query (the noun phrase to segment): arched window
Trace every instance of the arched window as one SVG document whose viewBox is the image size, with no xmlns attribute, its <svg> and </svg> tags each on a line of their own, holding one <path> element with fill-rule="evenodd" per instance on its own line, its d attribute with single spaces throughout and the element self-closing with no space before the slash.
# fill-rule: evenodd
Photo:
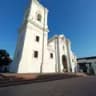
<svg viewBox="0 0 96 96">
<path fill-rule="evenodd" d="M 37 20 L 41 22 L 42 17 L 41 14 L 38 14 L 37 16 Z"/>
</svg>

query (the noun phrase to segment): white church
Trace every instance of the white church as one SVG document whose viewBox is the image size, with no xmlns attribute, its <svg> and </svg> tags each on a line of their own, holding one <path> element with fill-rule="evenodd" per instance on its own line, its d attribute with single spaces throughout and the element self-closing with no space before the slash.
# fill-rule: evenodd
<svg viewBox="0 0 96 96">
<path fill-rule="evenodd" d="M 10 71 L 12 72 L 19 73 L 55 73 L 72 72 L 76 72 L 77 64 L 76 56 L 74 54 L 71 49 L 71 43 L 69 39 L 68 39 L 63 35 L 62 34 L 58 36 L 58 35 L 53 36 L 52 38 L 48 40 L 48 31 L 49 33 L 48 24 L 48 9 L 46 8 L 41 4 L 40 4 L 38 0 L 30 0 L 30 5 L 27 9 L 25 14 L 23 23 L 21 27 L 20 27 L 17 44 L 14 58 L 13 62 L 10 67 Z"/>
</svg>

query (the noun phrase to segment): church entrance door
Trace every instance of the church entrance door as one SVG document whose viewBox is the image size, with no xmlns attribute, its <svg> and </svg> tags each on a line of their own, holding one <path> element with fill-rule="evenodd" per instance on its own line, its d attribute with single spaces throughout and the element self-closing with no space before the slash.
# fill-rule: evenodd
<svg viewBox="0 0 96 96">
<path fill-rule="evenodd" d="M 68 72 L 67 59 L 65 55 L 63 55 L 62 58 L 63 70 L 63 72 Z"/>
</svg>

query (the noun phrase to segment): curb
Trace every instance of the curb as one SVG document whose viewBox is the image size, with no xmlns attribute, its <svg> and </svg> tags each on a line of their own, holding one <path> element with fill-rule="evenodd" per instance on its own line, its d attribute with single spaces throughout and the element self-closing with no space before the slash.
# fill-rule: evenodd
<svg viewBox="0 0 96 96">
<path fill-rule="evenodd" d="M 4 87 L 15 86 L 19 85 L 30 84 L 37 83 L 46 82 L 58 80 L 67 79 L 72 78 L 81 77 L 81 76 L 69 74 L 47 74 L 43 75 L 39 75 L 37 78 L 26 80 L 23 78 L 18 78 L 20 79 L 14 78 L 9 78 L 8 80 L 8 78 L 4 80 L 0 80 L 0 88 Z"/>
</svg>

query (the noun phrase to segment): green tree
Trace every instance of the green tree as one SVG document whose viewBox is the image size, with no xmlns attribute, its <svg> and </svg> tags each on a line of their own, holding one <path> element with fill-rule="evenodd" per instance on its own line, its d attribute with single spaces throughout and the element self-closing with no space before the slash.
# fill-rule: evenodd
<svg viewBox="0 0 96 96">
<path fill-rule="evenodd" d="M 5 72 L 9 70 L 7 68 L 12 61 L 12 59 L 10 57 L 9 53 L 5 50 L 2 49 L 0 50 L 0 69 L 1 69 L 0 72 L 3 69 L 3 72 Z M 3 68 L 4 68 L 4 69 Z"/>
</svg>

